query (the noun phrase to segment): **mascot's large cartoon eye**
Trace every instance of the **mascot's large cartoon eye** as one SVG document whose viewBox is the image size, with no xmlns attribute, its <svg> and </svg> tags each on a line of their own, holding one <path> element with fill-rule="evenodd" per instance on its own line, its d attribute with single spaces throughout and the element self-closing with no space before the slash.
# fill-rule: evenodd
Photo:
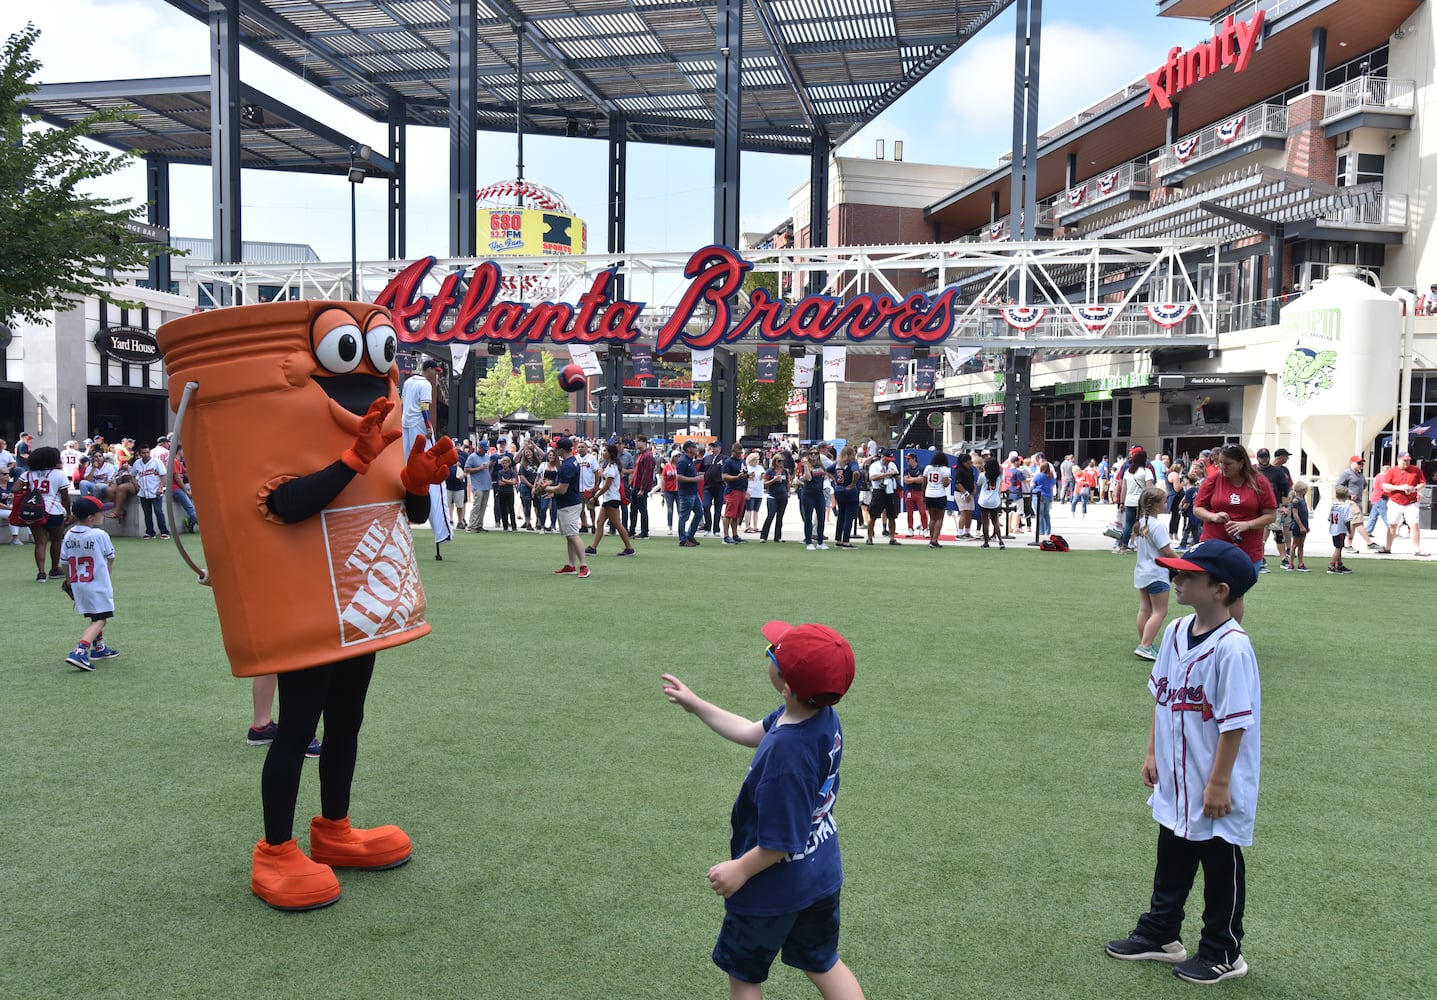
<svg viewBox="0 0 1437 1000">
<path fill-rule="evenodd" d="M 390 325 L 379 325 L 370 329 L 366 335 L 367 348 L 370 361 L 379 374 L 387 374 L 392 367 L 397 354 L 397 336 L 395 331 Z"/>
<path fill-rule="evenodd" d="M 346 374 L 355 370 L 362 360 L 363 350 L 363 340 L 357 325 L 345 324 L 334 328 L 324 335 L 315 349 L 315 357 L 325 369 L 336 374 Z"/>
</svg>

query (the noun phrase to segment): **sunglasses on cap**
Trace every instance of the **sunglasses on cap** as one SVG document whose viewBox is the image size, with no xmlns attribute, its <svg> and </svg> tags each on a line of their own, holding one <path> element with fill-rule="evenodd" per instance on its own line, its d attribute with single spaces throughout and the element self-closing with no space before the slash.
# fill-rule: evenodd
<svg viewBox="0 0 1437 1000">
<path fill-rule="evenodd" d="M 766 655 L 781 678 L 782 676 L 782 670 L 776 657 L 775 650 L 776 648 L 774 644 L 769 644 L 766 649 Z"/>
</svg>

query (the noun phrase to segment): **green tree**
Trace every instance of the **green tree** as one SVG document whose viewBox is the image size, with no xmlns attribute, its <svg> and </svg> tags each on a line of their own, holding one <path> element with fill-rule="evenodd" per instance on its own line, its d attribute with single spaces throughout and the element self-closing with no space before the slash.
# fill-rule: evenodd
<svg viewBox="0 0 1437 1000">
<path fill-rule="evenodd" d="M 39 88 L 32 80 L 42 64 L 30 53 L 40 34 L 32 23 L 8 37 L 0 51 L 0 323 L 15 317 L 43 323 L 51 308 L 69 309 L 73 297 L 99 296 L 102 300 L 124 304 L 104 291 L 104 269 L 127 270 L 146 266 L 153 255 L 172 251 L 143 242 L 125 224 L 144 210 L 124 202 L 82 194 L 79 189 L 84 183 L 114 173 L 129 162 L 131 154 L 98 151 L 80 141 L 99 124 L 124 119 L 118 111 L 95 114 L 66 129 L 41 126 L 25 110 L 26 97 Z"/>
<path fill-rule="evenodd" d="M 497 358 L 497 365 L 476 383 L 475 415 L 479 420 L 492 421 L 519 408 L 527 409 L 536 417 L 546 421 L 570 411 L 570 396 L 558 383 L 554 357 L 546 353 L 543 357 L 545 378 L 542 384 L 527 384 L 524 372 L 514 373 L 509 356 Z"/>
<path fill-rule="evenodd" d="M 775 382 L 767 384 L 757 381 L 757 353 L 739 353 L 736 358 L 736 376 L 735 399 L 739 420 L 748 428 L 785 425 L 787 418 L 785 408 L 792 386 L 793 359 L 785 351 L 780 351 L 779 367 Z M 750 273 L 743 284 L 741 301 L 747 303 L 749 295 L 756 289 L 764 288 L 774 300 L 780 298 L 777 273 Z M 696 390 L 697 396 L 712 405 L 712 383 L 704 384 Z"/>
</svg>

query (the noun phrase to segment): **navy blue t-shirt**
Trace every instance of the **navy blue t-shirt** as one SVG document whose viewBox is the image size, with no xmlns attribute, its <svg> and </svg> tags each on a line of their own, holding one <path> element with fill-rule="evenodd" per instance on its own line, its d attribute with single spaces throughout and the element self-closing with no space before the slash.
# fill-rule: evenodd
<svg viewBox="0 0 1437 1000">
<path fill-rule="evenodd" d="M 676 476 L 681 477 L 698 477 L 698 472 L 693 461 L 685 454 L 680 457 L 676 465 Z M 697 496 L 700 484 L 696 481 L 686 481 L 682 478 L 678 478 L 678 493 L 682 495 Z"/>
<path fill-rule="evenodd" d="M 836 465 L 833 471 L 835 499 L 839 501 L 852 501 L 858 499 L 858 481 L 861 467 L 854 460 L 844 465 Z"/>
<path fill-rule="evenodd" d="M 571 456 L 563 460 L 559 468 L 556 484 L 568 484 L 568 489 L 562 493 L 554 497 L 555 507 L 564 508 L 579 504 L 582 499 L 579 487 L 579 467 L 575 458 Z"/>
<path fill-rule="evenodd" d="M 746 466 L 743 460 L 734 457 L 730 457 L 724 461 L 722 468 L 722 474 L 726 476 L 745 475 L 744 479 L 733 481 L 724 480 L 724 491 L 725 495 L 736 492 L 747 492 Z"/>
<path fill-rule="evenodd" d="M 799 911 L 839 891 L 843 876 L 833 809 L 839 787 L 839 771 L 842 754 L 842 729 L 835 709 L 826 706 L 803 722 L 775 725 L 784 710 L 780 707 L 761 721 L 765 731 L 733 807 L 731 818 L 731 857 L 737 859 L 756 846 L 785 852 L 787 857 L 753 877 L 725 903 L 727 910 L 746 915 L 771 915 Z"/>
</svg>

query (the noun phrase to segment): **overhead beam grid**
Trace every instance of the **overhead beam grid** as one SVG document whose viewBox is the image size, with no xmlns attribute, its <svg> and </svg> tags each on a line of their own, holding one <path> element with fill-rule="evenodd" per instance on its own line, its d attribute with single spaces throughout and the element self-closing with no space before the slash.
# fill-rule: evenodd
<svg viewBox="0 0 1437 1000">
<path fill-rule="evenodd" d="M 526 134 L 607 138 L 611 120 L 622 118 L 627 140 L 708 147 L 713 143 L 716 59 L 714 3 L 701 0 L 486 0 L 477 5 L 479 99 L 475 117 L 480 129 L 513 133 L 519 111 L 519 43 L 526 47 L 522 113 Z M 962 0 L 936 6 L 929 0 L 748 0 L 744 31 L 742 141 L 744 150 L 807 154 L 816 135 L 840 144 L 882 112 L 1014 1 Z M 441 0 L 240 0 L 240 43 L 315 85 L 375 121 L 387 121 L 393 107 L 402 106 L 407 124 L 441 127 L 447 125 L 451 21 L 449 5 Z M 167 0 L 202 22 L 209 18 L 209 0 Z"/>
</svg>

